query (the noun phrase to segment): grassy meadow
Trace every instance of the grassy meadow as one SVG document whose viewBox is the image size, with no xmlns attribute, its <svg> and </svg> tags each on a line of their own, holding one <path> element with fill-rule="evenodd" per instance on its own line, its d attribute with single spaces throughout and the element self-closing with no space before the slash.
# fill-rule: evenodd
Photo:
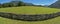
<svg viewBox="0 0 60 24">
<path fill-rule="evenodd" d="M 12 13 L 19 14 L 48 14 L 58 12 L 60 12 L 60 9 L 53 8 L 45 7 L 41 7 L 29 6 L 22 6 L 20 7 L 10 7 L 4 8 L 0 8 L 0 12 Z M 60 17 L 58 17 L 51 19 L 43 21 L 37 21 L 33 22 L 25 21 L 17 20 L 13 20 L 1 17 L 0 18 L 0 24 L 60 24 Z"/>
</svg>

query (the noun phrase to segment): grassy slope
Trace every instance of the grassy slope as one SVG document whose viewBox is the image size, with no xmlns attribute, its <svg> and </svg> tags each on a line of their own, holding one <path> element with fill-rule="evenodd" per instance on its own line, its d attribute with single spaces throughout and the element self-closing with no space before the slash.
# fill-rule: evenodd
<svg viewBox="0 0 60 24">
<path fill-rule="evenodd" d="M 2 8 L 1 7 L 0 12 L 7 12 L 20 14 L 40 14 L 51 13 L 56 12 L 60 12 L 59 9 L 50 8 L 46 7 L 36 7 L 30 6 L 26 6 L 24 7 L 16 7 L 6 8 Z M 21 21 L 13 20 L 0 17 L 0 24 L 60 24 L 60 17 L 59 17 L 52 19 L 44 21 L 39 21 L 33 22 Z"/>
<path fill-rule="evenodd" d="M 58 10 L 60 9 L 56 9 L 52 8 L 53 9 L 46 7 L 36 7 L 30 6 L 26 6 L 24 7 L 16 7 L 6 8 L 2 8 L 1 7 L 0 12 L 7 12 L 20 14 L 41 14 L 52 13 L 60 11 Z"/>
</svg>

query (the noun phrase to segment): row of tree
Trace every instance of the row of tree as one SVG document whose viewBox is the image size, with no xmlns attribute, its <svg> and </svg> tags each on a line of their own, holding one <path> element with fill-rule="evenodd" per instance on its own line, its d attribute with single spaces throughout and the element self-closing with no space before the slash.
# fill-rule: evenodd
<svg viewBox="0 0 60 24">
<path fill-rule="evenodd" d="M 33 6 L 33 4 L 31 3 L 25 3 L 21 1 L 11 1 L 11 2 L 0 4 L 0 8 L 3 7 L 12 7 L 23 6 Z"/>
<path fill-rule="evenodd" d="M 0 8 L 5 7 L 13 7 L 24 6 L 39 6 L 39 7 L 43 5 L 35 5 L 31 3 L 27 3 L 20 1 L 12 1 L 10 2 L 1 4 L 0 2 Z"/>
</svg>

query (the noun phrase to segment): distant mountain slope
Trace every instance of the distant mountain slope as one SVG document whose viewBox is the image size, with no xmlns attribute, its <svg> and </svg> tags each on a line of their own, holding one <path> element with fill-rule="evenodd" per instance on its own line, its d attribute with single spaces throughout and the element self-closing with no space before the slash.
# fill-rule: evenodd
<svg viewBox="0 0 60 24">
<path fill-rule="evenodd" d="M 60 0 L 58 0 L 58 1 L 50 5 L 49 7 L 60 8 Z"/>
</svg>

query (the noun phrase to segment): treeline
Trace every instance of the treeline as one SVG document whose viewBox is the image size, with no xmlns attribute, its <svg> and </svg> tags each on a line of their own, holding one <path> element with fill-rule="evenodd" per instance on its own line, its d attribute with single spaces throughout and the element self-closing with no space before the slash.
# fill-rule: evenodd
<svg viewBox="0 0 60 24">
<path fill-rule="evenodd" d="M 13 7 L 24 6 L 39 6 L 39 7 L 43 5 L 35 5 L 31 3 L 27 3 L 20 1 L 12 1 L 10 2 L 1 4 L 0 2 L 0 8 L 7 7 Z"/>
<path fill-rule="evenodd" d="M 33 6 L 33 4 L 31 3 L 25 3 L 21 1 L 12 1 L 10 2 L 1 4 L 0 2 L 0 8 L 5 7 L 12 7 L 23 6 Z"/>
</svg>

